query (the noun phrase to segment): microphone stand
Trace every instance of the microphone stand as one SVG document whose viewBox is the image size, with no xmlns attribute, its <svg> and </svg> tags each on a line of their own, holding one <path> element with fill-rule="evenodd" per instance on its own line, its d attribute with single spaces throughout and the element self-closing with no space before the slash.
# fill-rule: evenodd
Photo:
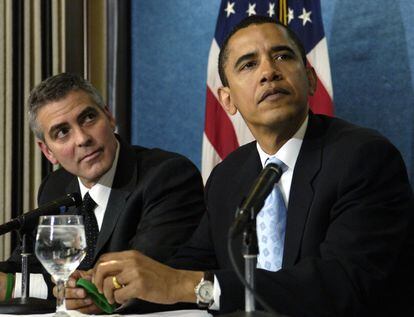
<svg viewBox="0 0 414 317">
<path fill-rule="evenodd" d="M 19 235 L 21 242 L 21 251 L 22 261 L 21 265 L 22 279 L 22 283 L 21 287 L 22 291 L 22 298 L 14 298 L 8 302 L 0 302 L 0 314 L 15 314 L 20 315 L 49 313 L 54 312 L 56 308 L 54 302 L 43 299 L 29 297 L 30 282 L 29 267 L 29 257 L 33 255 L 33 246 L 24 230 L 21 228 L 19 231 Z"/>
<path fill-rule="evenodd" d="M 254 214 L 253 208 L 252 208 L 250 217 L 245 226 L 243 231 L 242 248 L 242 253 L 244 258 L 245 266 L 245 273 L 244 277 L 246 282 L 250 286 L 253 291 L 250 291 L 248 287 L 245 287 L 245 312 L 236 312 L 218 316 L 221 317 L 268 317 L 272 316 L 276 317 L 278 316 L 282 317 L 282 315 L 276 315 L 263 311 L 256 311 L 255 304 L 254 292 L 255 287 L 255 270 L 257 262 L 258 248 L 256 229 L 256 218 Z"/>
<path fill-rule="evenodd" d="M 81 195 L 77 192 L 67 194 L 38 208 L 28 212 L 4 224 L 0 225 L 0 236 L 13 230 L 18 231 L 21 244 L 22 268 L 21 266 L 22 278 L 22 294 L 21 298 L 15 298 L 8 302 L 0 302 L 0 314 L 37 314 L 54 312 L 56 308 L 55 304 L 50 301 L 42 299 L 29 297 L 29 288 L 30 278 L 28 266 L 29 266 L 29 259 L 33 254 L 33 242 L 29 240 L 28 233 L 34 232 L 34 222 L 38 223 L 38 216 L 49 215 L 62 214 L 66 211 L 68 207 L 81 205 L 82 200 Z"/>
</svg>

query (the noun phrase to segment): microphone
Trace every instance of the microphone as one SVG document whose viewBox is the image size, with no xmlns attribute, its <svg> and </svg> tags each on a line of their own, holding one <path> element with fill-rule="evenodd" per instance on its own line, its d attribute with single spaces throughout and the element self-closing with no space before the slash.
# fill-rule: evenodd
<svg viewBox="0 0 414 317">
<path fill-rule="evenodd" d="M 37 208 L 21 215 L 15 218 L 4 224 L 0 225 L 0 235 L 7 233 L 14 230 L 21 230 L 26 231 L 32 228 L 34 228 L 37 223 L 39 217 L 45 215 L 53 215 L 59 213 L 62 207 L 78 206 L 82 203 L 82 199 L 80 194 L 75 192 L 56 199 Z"/>
<path fill-rule="evenodd" d="M 273 163 L 269 163 L 261 172 L 253 184 L 247 196 L 243 201 L 241 205 L 238 209 L 236 213 L 235 219 L 230 230 L 234 235 L 241 231 L 249 220 L 255 219 L 257 215 L 263 207 L 265 200 L 272 190 L 274 185 L 274 184 L 278 182 L 283 172 L 281 168 L 277 164 Z"/>
</svg>

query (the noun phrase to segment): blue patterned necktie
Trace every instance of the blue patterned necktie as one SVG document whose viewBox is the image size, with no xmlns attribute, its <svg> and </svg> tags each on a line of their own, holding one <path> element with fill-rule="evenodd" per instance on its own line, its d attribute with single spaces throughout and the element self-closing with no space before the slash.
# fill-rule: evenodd
<svg viewBox="0 0 414 317">
<path fill-rule="evenodd" d="M 273 190 L 266 199 L 263 207 L 257 216 L 257 234 L 259 250 L 259 254 L 257 260 L 257 267 L 270 271 L 278 271 L 282 265 L 284 242 L 286 226 L 286 207 L 279 185 L 275 183 Z M 264 164 L 275 163 L 281 167 L 283 171 L 286 171 L 287 167 L 284 163 L 274 157 L 270 157 Z"/>
</svg>

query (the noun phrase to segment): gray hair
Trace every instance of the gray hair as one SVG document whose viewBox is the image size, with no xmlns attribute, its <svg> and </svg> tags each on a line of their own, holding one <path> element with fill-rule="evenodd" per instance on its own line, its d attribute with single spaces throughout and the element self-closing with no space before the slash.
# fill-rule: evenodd
<svg viewBox="0 0 414 317">
<path fill-rule="evenodd" d="M 99 107 L 104 108 L 105 105 L 102 97 L 96 88 L 88 81 L 77 74 L 71 73 L 62 73 L 48 78 L 42 82 L 31 91 L 28 101 L 29 115 L 29 121 L 30 127 L 37 138 L 44 141 L 44 134 L 37 121 L 37 114 L 39 109 L 51 102 L 58 101 L 64 98 L 72 91 L 81 90 L 87 93 L 91 98 Z"/>
</svg>

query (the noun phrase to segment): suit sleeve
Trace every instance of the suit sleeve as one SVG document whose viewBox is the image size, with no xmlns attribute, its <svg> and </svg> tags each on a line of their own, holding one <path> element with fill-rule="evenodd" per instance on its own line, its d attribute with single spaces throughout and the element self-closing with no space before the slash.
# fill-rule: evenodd
<svg viewBox="0 0 414 317">
<path fill-rule="evenodd" d="M 203 191 L 203 186 L 200 174 L 196 168 L 188 159 L 177 155 L 165 160 L 160 161 L 156 168 L 151 169 L 140 180 L 142 183 L 142 215 L 134 238 L 131 247 L 139 250 L 145 254 L 159 261 L 164 262 L 176 252 L 177 248 L 185 243 L 191 235 L 199 223 L 201 217 L 205 210 Z"/>
<path fill-rule="evenodd" d="M 342 172 L 336 185 L 336 196 L 331 205 L 326 211 L 328 226 L 325 238 L 319 246 L 319 254 L 302 257 L 295 265 L 284 268 L 277 272 L 270 272 L 256 269 L 256 288 L 263 298 L 281 313 L 293 316 L 368 316 L 367 309 L 371 312 L 372 307 L 390 307 L 390 315 L 398 316 L 399 307 L 394 298 L 412 297 L 412 273 L 407 274 L 404 281 L 401 272 L 410 272 L 413 261 L 413 204 L 412 191 L 408 181 L 403 161 L 397 150 L 390 144 L 381 139 L 364 145 L 346 154 L 347 168 Z M 239 309 L 243 309 L 243 288 L 236 278 L 233 271 L 215 271 L 221 287 L 220 306 L 223 312 Z M 399 296 L 391 296 L 392 292 L 397 292 Z"/>
<path fill-rule="evenodd" d="M 209 213 L 207 210 L 203 215 L 200 223 L 189 241 L 185 245 L 180 248 L 173 258 L 168 261 L 168 264 L 176 268 L 191 270 L 212 270 L 217 268 L 218 264 L 215 253 L 212 236 L 212 226 L 210 219 Z M 206 184 L 206 194 L 205 201 L 208 199 L 207 195 L 214 173 L 214 168 Z"/>
<path fill-rule="evenodd" d="M 212 241 L 210 237 L 210 233 L 209 218 L 207 213 L 205 213 L 198 227 L 190 240 L 186 245 L 179 249 L 172 259 L 168 260 L 168 264 L 176 268 L 191 270 L 202 270 L 207 271 L 216 269 L 218 265 L 212 244 Z"/>
</svg>

